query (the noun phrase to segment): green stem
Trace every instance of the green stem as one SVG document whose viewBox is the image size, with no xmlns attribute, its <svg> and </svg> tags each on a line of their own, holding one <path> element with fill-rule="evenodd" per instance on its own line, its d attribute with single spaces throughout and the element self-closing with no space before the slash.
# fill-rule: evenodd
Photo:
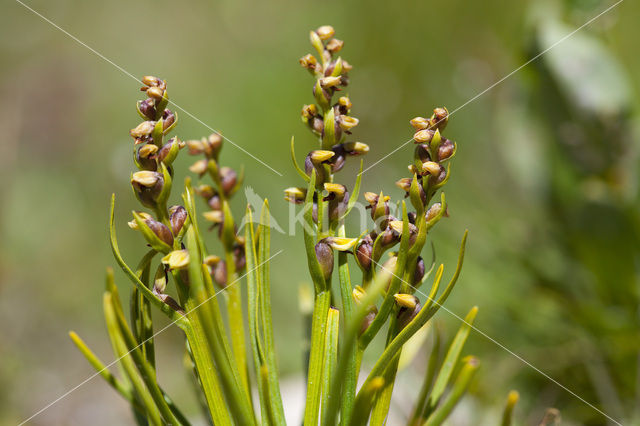
<svg viewBox="0 0 640 426">
<path fill-rule="evenodd" d="M 331 295 L 330 291 L 324 291 L 316 295 L 313 314 L 312 327 L 311 351 L 310 355 L 306 402 L 304 420 L 304 426 L 318 426 L 320 401 L 323 379 L 323 364 L 325 349 L 325 335 L 327 319 L 330 305 Z"/>
</svg>

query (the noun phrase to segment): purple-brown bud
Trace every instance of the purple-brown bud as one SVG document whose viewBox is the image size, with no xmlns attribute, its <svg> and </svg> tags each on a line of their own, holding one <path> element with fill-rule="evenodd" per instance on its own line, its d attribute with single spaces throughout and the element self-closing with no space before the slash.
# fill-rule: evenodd
<svg viewBox="0 0 640 426">
<path fill-rule="evenodd" d="M 447 108 L 436 108 L 432 117 L 433 126 L 437 128 L 441 131 L 447 126 L 448 122 L 449 114 Z"/>
<path fill-rule="evenodd" d="M 172 206 L 169 210 L 170 218 L 169 218 L 171 226 L 171 230 L 174 236 L 177 236 L 181 230 L 185 222 L 188 215 L 186 210 L 183 206 L 178 205 Z"/>
<path fill-rule="evenodd" d="M 371 271 L 372 257 L 373 244 L 370 237 L 368 235 L 358 247 L 355 254 L 356 260 L 359 265 L 363 271 Z"/>
<path fill-rule="evenodd" d="M 172 248 L 174 239 L 172 234 L 168 227 L 162 223 L 152 219 L 146 219 L 145 223 L 153 232 L 159 239 L 165 243 Z"/>
<path fill-rule="evenodd" d="M 425 274 L 425 264 L 423 258 L 419 256 L 417 260 L 412 283 L 414 286 L 418 286 L 422 281 L 423 278 Z"/>
<path fill-rule="evenodd" d="M 320 265 L 325 281 L 329 280 L 332 274 L 334 266 L 334 257 L 332 248 L 325 241 L 320 241 L 315 245 L 315 249 L 316 257 Z"/>
<path fill-rule="evenodd" d="M 151 99 L 146 99 L 139 102 L 138 107 L 141 113 L 150 120 L 154 120 L 156 116 L 155 100 Z"/>
<path fill-rule="evenodd" d="M 223 192 L 227 195 L 231 195 L 233 193 L 237 183 L 238 176 L 236 172 L 232 168 L 228 167 L 222 167 L 220 170 L 221 188 Z"/>
<path fill-rule="evenodd" d="M 450 140 L 443 138 L 438 149 L 438 161 L 443 161 L 450 158 L 453 154 L 455 149 L 455 144 Z"/>
<path fill-rule="evenodd" d="M 164 183 L 164 179 L 162 174 L 154 171 L 140 171 L 133 174 L 131 179 L 131 183 L 137 196 L 142 204 L 150 208 L 154 208 L 156 205 L 156 201 L 162 190 Z"/>
<path fill-rule="evenodd" d="M 227 285 L 227 269 L 225 260 L 220 260 L 213 268 L 212 276 L 214 280 L 221 288 L 225 288 Z"/>
<path fill-rule="evenodd" d="M 171 110 L 167 109 L 165 109 L 163 113 L 163 118 L 162 116 L 163 124 L 163 131 L 167 130 L 170 126 L 174 124 L 175 120 L 175 115 Z"/>
</svg>

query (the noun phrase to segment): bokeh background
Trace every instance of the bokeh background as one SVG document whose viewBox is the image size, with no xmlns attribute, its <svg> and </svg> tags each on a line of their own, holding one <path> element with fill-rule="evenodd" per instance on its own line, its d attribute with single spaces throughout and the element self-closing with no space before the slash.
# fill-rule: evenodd
<svg viewBox="0 0 640 426">
<path fill-rule="evenodd" d="M 472 390 L 450 424 L 494 424 L 510 389 L 518 390 L 522 398 L 516 412 L 517 424 L 538 424 L 548 406 L 560 409 L 564 424 L 612 425 L 605 417 L 509 353 L 514 352 L 621 423 L 640 424 L 639 235 L 637 107 L 640 84 L 639 26 L 640 2 L 625 1 L 463 108 L 456 109 L 614 3 L 600 0 L 522 1 L 269 2 L 249 1 L 62 1 L 24 0 L 26 4 L 135 76 L 154 74 L 167 80 L 172 100 L 283 174 L 282 178 L 228 143 L 222 153 L 223 162 L 234 167 L 246 166 L 246 182 L 261 196 L 270 198 L 275 216 L 286 230 L 288 206 L 282 199 L 282 189 L 300 183 L 289 161 L 288 142 L 295 135 L 299 155 L 313 147 L 314 140 L 298 119 L 301 105 L 312 101 L 311 78 L 296 60 L 309 51 L 308 30 L 331 23 L 346 43 L 341 55 L 354 66 L 348 91 L 360 122 L 353 135 L 372 146 L 364 167 L 373 163 L 413 136 L 407 120 L 442 105 L 454 111 L 446 135 L 460 145 L 447 193 L 451 216 L 431 233 L 438 260 L 452 266 L 463 229 L 471 230 L 463 276 L 447 307 L 461 317 L 473 304 L 481 307 L 476 326 L 495 341 L 473 332 L 464 352 L 479 355 L 483 366 Z M 124 255 L 133 261 L 140 254 L 141 239 L 124 225 L 136 203 L 129 187 L 131 141 L 127 131 L 139 122 L 134 108 L 139 84 L 16 1 L 5 0 L 0 12 L 0 171 L 0 425 L 20 423 L 94 373 L 66 335 L 75 329 L 106 362 L 113 359 L 100 311 L 105 267 L 113 264 L 106 236 L 109 194 L 116 192 L 119 236 Z M 298 286 L 307 281 L 301 236 L 274 235 L 273 249 L 286 251 L 273 261 L 274 313 L 281 370 L 293 395 L 301 384 L 303 324 L 298 313 Z M 94 378 L 28 422 L 34 425 L 111 425 L 132 423 L 127 405 L 98 378 Z M 181 363 L 183 347 L 178 331 L 171 328 L 157 338 L 161 383 L 195 417 L 197 409 Z M 401 195 L 393 183 L 404 176 L 413 151 L 409 144 L 364 174 L 363 189 Z M 406 402 L 415 396 L 421 356 L 399 377 L 393 411 L 409 414 Z M 204 125 L 183 113 L 175 133 L 184 140 L 210 134 Z M 460 321 L 443 310 L 437 317 L 450 339 Z M 182 154 L 177 178 L 182 181 L 189 158 Z M 352 178 L 356 173 L 354 160 L 342 176 Z M 118 274 L 119 285 L 125 294 L 129 283 Z M 245 201 L 238 197 L 234 206 L 239 213 Z"/>
</svg>

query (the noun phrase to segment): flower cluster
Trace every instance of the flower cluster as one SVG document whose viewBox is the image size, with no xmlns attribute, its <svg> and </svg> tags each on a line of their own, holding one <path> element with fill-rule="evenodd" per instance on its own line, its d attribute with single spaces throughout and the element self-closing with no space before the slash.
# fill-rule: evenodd
<svg viewBox="0 0 640 426">
<path fill-rule="evenodd" d="M 245 242 L 243 237 L 237 235 L 237 228 L 234 223 L 229 209 L 228 202 L 241 186 L 243 181 L 243 173 L 239 174 L 230 167 L 219 167 L 219 156 L 222 148 L 223 140 L 221 135 L 214 133 L 208 137 L 197 140 L 190 140 L 186 142 L 188 150 L 191 155 L 201 155 L 205 158 L 198 160 L 190 167 L 191 171 L 201 177 L 208 174 L 214 185 L 202 184 L 195 188 L 195 192 L 205 200 L 209 209 L 203 213 L 203 218 L 212 223 L 211 229 L 218 227 L 218 235 L 228 256 L 224 259 L 216 255 L 209 255 L 204 260 L 210 271 L 215 283 L 224 288 L 229 282 L 229 277 L 233 277 L 246 266 L 245 249 Z M 224 232 L 226 221 L 232 232 L 228 233 Z M 233 262 L 230 267 L 229 262 Z"/>
</svg>

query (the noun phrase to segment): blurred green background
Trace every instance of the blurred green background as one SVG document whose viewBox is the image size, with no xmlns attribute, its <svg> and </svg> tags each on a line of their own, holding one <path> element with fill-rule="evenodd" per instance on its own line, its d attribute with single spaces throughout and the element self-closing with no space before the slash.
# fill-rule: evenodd
<svg viewBox="0 0 640 426">
<path fill-rule="evenodd" d="M 447 307 L 461 317 L 473 304 L 481 307 L 476 326 L 495 341 L 473 332 L 465 352 L 479 355 L 483 367 L 472 392 L 451 422 L 460 425 L 494 424 L 510 388 L 518 390 L 522 398 L 516 412 L 518 424 L 538 424 L 547 406 L 560 409 L 565 424 L 608 424 L 605 417 L 516 358 L 510 350 L 620 422 L 639 425 L 640 387 L 639 277 L 640 251 L 637 175 L 637 116 L 640 63 L 638 48 L 640 3 L 627 0 L 453 115 L 445 134 L 460 145 L 447 191 L 450 216 L 431 233 L 438 258 L 452 269 L 460 236 L 469 227 L 470 237 L 462 278 Z M 227 143 L 221 160 L 232 167 L 246 166 L 246 181 L 261 197 L 268 197 L 282 227 L 288 229 L 287 207 L 281 189 L 300 183 L 289 161 L 288 142 L 294 134 L 299 158 L 315 144 L 298 117 L 301 105 L 312 101 L 311 78 L 296 60 L 309 51 L 308 30 L 330 23 L 346 43 L 341 55 L 354 66 L 348 91 L 360 123 L 353 135 L 371 146 L 365 168 L 413 136 L 407 120 L 445 105 L 451 112 L 614 3 L 595 0 L 506 2 L 502 1 L 290 2 L 49 1 L 29 0 L 28 5 L 135 76 L 154 74 L 167 80 L 172 100 L 283 174 L 279 176 Z M 139 122 L 134 108 L 139 84 L 14 0 L 6 0 L 0 14 L 0 138 L 1 195 L 0 228 L 0 424 L 18 424 L 94 373 L 66 335 L 73 328 L 107 362 L 113 359 L 102 320 L 101 299 L 105 266 L 113 265 L 107 238 L 108 195 L 116 192 L 118 230 L 124 255 L 134 263 L 143 241 L 124 225 L 136 203 L 129 186 L 131 140 L 127 131 Z M 273 262 L 274 315 L 281 370 L 294 384 L 301 381 L 303 324 L 298 314 L 297 287 L 307 280 L 301 236 L 274 235 L 273 250 L 285 249 Z M 126 405 L 100 379 L 95 377 L 29 422 L 34 425 L 112 425 L 132 422 Z M 160 380 L 178 402 L 196 410 L 181 363 L 183 346 L 178 331 L 173 328 L 158 336 Z M 405 175 L 413 150 L 409 144 L 365 174 L 362 188 L 401 197 L 393 182 Z M 399 377 L 395 411 L 408 411 L 402 398 L 414 400 L 420 361 Z M 211 132 L 183 113 L 175 133 L 182 139 L 197 138 Z M 450 338 L 460 321 L 443 310 L 438 317 Z M 341 176 L 350 187 L 357 162 L 351 161 Z M 183 154 L 177 170 L 181 182 L 190 159 Z M 242 212 L 244 200 L 237 196 L 235 210 Z M 119 274 L 119 286 L 129 288 L 125 278 Z"/>
</svg>

